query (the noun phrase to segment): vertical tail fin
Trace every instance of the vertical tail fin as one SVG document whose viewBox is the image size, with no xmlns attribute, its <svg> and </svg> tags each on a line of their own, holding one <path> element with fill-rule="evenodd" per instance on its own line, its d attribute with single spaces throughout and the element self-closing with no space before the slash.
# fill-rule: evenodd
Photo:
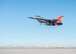
<svg viewBox="0 0 76 54">
<path fill-rule="evenodd" d="M 59 21 L 57 22 L 62 22 L 62 18 L 65 16 L 59 16 L 57 20 Z"/>
</svg>

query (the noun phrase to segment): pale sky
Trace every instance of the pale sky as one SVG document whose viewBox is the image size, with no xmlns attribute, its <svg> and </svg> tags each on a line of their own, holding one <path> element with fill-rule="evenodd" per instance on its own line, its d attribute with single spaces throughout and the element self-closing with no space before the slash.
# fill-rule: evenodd
<svg viewBox="0 0 76 54">
<path fill-rule="evenodd" d="M 76 0 L 0 0 L 0 45 L 13 45 L 11 44 L 16 45 L 55 45 L 70 46 L 76 46 Z M 39 22 L 38 22 L 34 20 L 29 19 L 26 17 L 33 16 L 35 15 L 39 15 L 42 16 L 47 19 L 52 19 L 52 17 L 56 18 L 61 15 L 63 15 L 64 16 L 63 21 L 63 25 L 61 26 L 57 26 L 53 27 L 53 26 L 40 25 Z"/>
</svg>

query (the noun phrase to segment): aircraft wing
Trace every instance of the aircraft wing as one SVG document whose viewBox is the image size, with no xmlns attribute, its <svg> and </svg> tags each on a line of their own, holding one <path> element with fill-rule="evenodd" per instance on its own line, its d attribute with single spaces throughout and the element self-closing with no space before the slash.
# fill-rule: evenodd
<svg viewBox="0 0 76 54">
<path fill-rule="evenodd" d="M 46 19 L 39 17 L 27 17 L 31 19 L 42 20 L 47 21 L 45 20 L 49 20 L 51 19 Z"/>
<path fill-rule="evenodd" d="M 44 19 L 43 17 L 37 16 L 33 16 L 35 17 L 28 17 L 28 18 L 37 20 L 38 21 L 41 23 L 47 23 L 52 20 L 48 19 Z"/>
</svg>

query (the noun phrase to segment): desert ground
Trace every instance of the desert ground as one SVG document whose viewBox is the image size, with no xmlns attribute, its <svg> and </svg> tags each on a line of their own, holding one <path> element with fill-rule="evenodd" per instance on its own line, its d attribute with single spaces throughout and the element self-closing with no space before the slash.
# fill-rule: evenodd
<svg viewBox="0 0 76 54">
<path fill-rule="evenodd" d="M 46 49 L 42 48 L 43 49 L 36 48 L 38 49 L 34 48 L 0 48 L 0 54 L 76 54 L 76 48 L 48 48 Z"/>
</svg>

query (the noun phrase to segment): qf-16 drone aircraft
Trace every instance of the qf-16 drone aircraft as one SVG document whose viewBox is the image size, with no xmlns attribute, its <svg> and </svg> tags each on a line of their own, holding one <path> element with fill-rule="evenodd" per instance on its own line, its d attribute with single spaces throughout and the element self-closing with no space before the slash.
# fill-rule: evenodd
<svg viewBox="0 0 76 54">
<path fill-rule="evenodd" d="M 52 20 L 48 19 L 44 19 L 43 17 L 39 16 L 32 16 L 34 17 L 29 17 L 27 18 L 38 20 L 36 21 L 40 22 L 40 26 L 41 24 L 42 23 L 49 26 L 58 26 L 64 24 L 62 22 L 62 18 L 65 16 L 60 16 L 56 19 L 50 19 Z"/>
</svg>

